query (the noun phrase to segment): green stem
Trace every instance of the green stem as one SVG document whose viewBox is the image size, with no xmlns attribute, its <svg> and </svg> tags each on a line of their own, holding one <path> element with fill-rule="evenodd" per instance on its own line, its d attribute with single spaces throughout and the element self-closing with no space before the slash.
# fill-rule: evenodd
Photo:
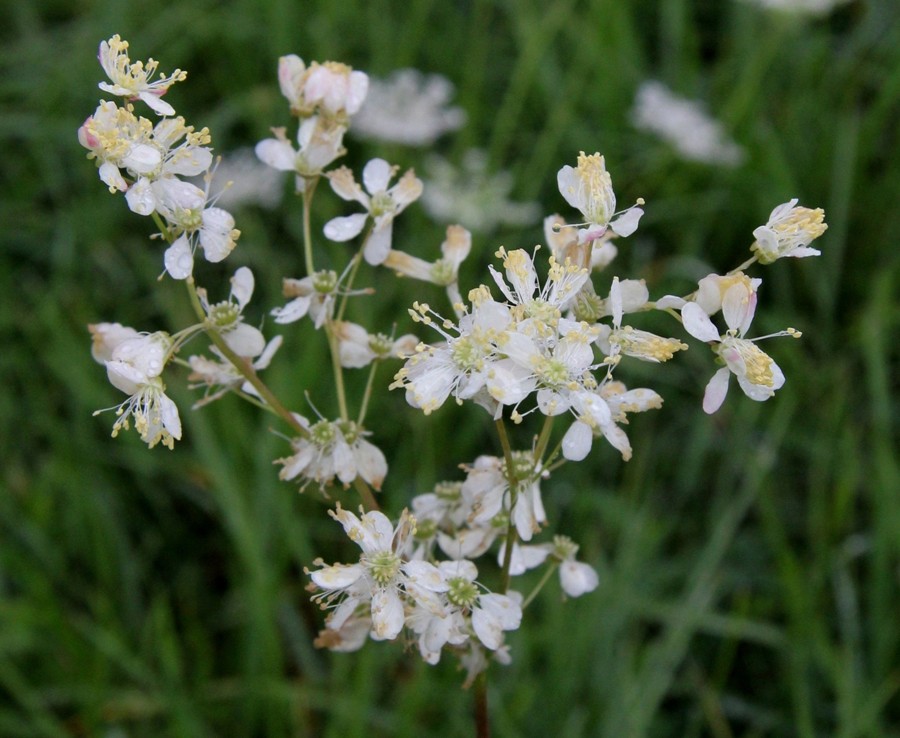
<svg viewBox="0 0 900 738">
<path fill-rule="evenodd" d="M 370 399 L 376 371 L 379 362 L 377 359 L 372 362 L 367 380 L 361 405 L 357 420 L 357 424 L 361 426 L 363 425 L 368 405 Z"/>
<path fill-rule="evenodd" d="M 548 415 L 545 419 L 534 453 L 534 458 L 535 464 L 541 463 L 548 445 L 552 431 L 554 418 Z"/>
<path fill-rule="evenodd" d="M 278 415 L 302 436 L 306 437 L 309 433 L 299 422 L 281 403 L 270 389 L 259 377 L 249 361 L 235 353 L 224 340 L 218 330 L 208 324 L 206 315 L 200 302 L 193 277 L 188 277 L 185 281 L 191 303 L 197 316 L 203 324 L 210 339 L 223 355 L 257 391 L 260 396 L 271 408 Z"/>
<path fill-rule="evenodd" d="M 559 562 L 554 559 L 553 563 L 548 567 L 540 580 L 522 603 L 521 608 L 524 611 L 546 584 L 550 577 L 559 568 Z"/>
<path fill-rule="evenodd" d="M 343 421 L 349 420 L 343 376 L 343 369 L 340 362 L 339 347 L 339 341 L 334 329 L 335 324 L 333 320 L 328 320 L 325 326 L 330 353 L 340 416 Z"/>
<path fill-rule="evenodd" d="M 353 483 L 355 488 L 360 495 L 363 506 L 367 511 L 380 510 L 380 506 L 376 500 L 372 491 L 366 483 L 361 477 L 357 476 Z"/>
<path fill-rule="evenodd" d="M 304 179 L 305 186 L 302 194 L 303 210 L 302 222 L 303 224 L 303 242 L 306 270 L 308 275 L 312 275 L 315 271 L 314 266 L 311 231 L 311 203 L 319 178 L 318 177 L 310 179 Z"/>
</svg>

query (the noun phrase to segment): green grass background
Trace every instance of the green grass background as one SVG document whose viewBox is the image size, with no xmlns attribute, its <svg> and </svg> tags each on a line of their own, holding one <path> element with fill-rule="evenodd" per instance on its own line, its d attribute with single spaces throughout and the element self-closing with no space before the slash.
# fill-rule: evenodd
<svg viewBox="0 0 900 738">
<path fill-rule="evenodd" d="M 131 41 L 134 58 L 153 57 L 191 73 L 168 97 L 190 123 L 209 126 L 219 151 L 250 145 L 289 120 L 274 77 L 279 55 L 341 60 L 378 76 L 407 65 L 449 76 L 469 117 L 466 128 L 441 140 L 438 151 L 453 159 L 474 145 L 488 150 L 493 168 L 514 173 L 517 199 L 538 199 L 547 212 L 564 209 L 554 174 L 580 150 L 605 152 L 621 202 L 644 196 L 647 215 L 611 271 L 648 280 L 653 294 L 688 291 L 691 279 L 736 265 L 772 207 L 792 197 L 827 211 L 820 259 L 785 260 L 765 269 L 755 335 L 793 324 L 805 338 L 766 345 L 789 379 L 773 400 L 761 405 L 733 393 L 712 419 L 699 410 L 702 388 L 713 367 L 702 350 L 651 373 L 635 371 L 626 378 L 655 383 L 667 403 L 628 428 L 636 454 L 627 465 L 599 443 L 588 461 L 562 470 L 544 490 L 550 518 L 582 544 L 581 556 L 600 570 L 600 588 L 579 600 L 563 602 L 554 583 L 528 612 L 522 630 L 511 635 L 514 664 L 491 670 L 490 699 L 495 732 L 501 736 L 802 736 L 900 736 L 900 477 L 897 454 L 898 262 L 900 258 L 900 6 L 893 0 L 855 0 L 819 20 L 786 17 L 727 0 L 322 1 L 246 0 L 137 3 L 114 0 L 4 2 L 0 76 L 0 188 L 0 381 L 0 736 L 266 736 L 450 736 L 471 734 L 470 699 L 450 658 L 431 669 L 397 645 L 369 643 L 359 654 L 333 655 L 311 647 L 322 617 L 308 602 L 302 570 L 317 555 L 346 560 L 349 545 L 319 499 L 278 481 L 271 460 L 286 451 L 270 419 L 230 398 L 191 414 L 189 393 L 171 382 L 185 421 L 185 442 L 149 453 L 134 433 L 110 440 L 111 417 L 90 414 L 120 399 L 90 355 L 86 323 L 112 319 L 149 330 L 185 325 L 189 310 L 180 286 L 157 281 L 161 248 L 148 240 L 150 225 L 105 191 L 74 133 L 99 100 L 96 44 L 116 32 Z M 380 400 L 375 438 L 392 462 L 383 502 L 392 511 L 440 479 L 457 477 L 456 464 L 496 449 L 485 414 L 451 405 L 425 420 L 396 393 Z M 646 78 L 660 79 L 682 95 L 704 98 L 748 153 L 744 165 L 729 171 L 685 162 L 627 120 L 636 87 Z M 288 197 L 281 211 L 238 211 L 242 242 L 226 264 L 200 272 L 215 296 L 237 264 L 251 265 L 258 278 L 251 318 L 277 302 L 281 276 L 301 276 L 298 202 Z M 326 355 L 313 331 L 294 325 L 266 380 L 299 411 Z M 397 225 L 397 247 L 432 258 L 444 235 L 414 205 Z M 468 279 L 479 279 L 497 245 L 529 248 L 542 237 L 538 228 L 477 236 Z M 374 276 L 394 312 L 418 297 L 439 303 L 440 293 Z M 383 154 L 405 167 L 421 163 L 421 151 L 356 144 L 347 163 Z M 317 225 L 344 209 L 325 194 Z"/>
</svg>

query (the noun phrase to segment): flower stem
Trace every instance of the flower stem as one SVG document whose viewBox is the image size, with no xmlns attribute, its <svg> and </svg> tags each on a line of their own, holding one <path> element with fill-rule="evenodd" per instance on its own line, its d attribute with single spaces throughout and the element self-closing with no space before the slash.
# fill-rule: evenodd
<svg viewBox="0 0 900 738">
<path fill-rule="evenodd" d="M 476 677 L 474 685 L 474 718 L 477 738 L 489 738 L 490 734 L 487 687 L 487 671 L 485 670 Z"/>
<path fill-rule="evenodd" d="M 197 316 L 207 329 L 207 335 L 220 352 L 245 378 L 256 390 L 269 407 L 302 436 L 306 437 L 309 433 L 299 422 L 281 403 L 271 390 L 259 377 L 249 361 L 235 353 L 224 340 L 218 330 L 208 326 L 206 316 L 197 294 L 196 287 L 193 277 L 188 277 L 185 281 L 192 306 Z"/>
<path fill-rule="evenodd" d="M 312 275 L 315 271 L 314 267 L 310 219 L 312 198 L 319 180 L 317 176 L 316 178 L 304 180 L 305 184 L 302 195 L 303 211 L 303 242 L 306 270 L 308 275 Z"/>
<path fill-rule="evenodd" d="M 347 406 L 345 387 L 343 377 L 343 368 L 340 363 L 339 342 L 335 330 L 335 321 L 328 319 L 325 326 L 330 353 L 340 416 L 342 420 L 347 421 L 349 417 Z"/>
<path fill-rule="evenodd" d="M 357 425 L 363 426 L 371 394 L 377 368 L 380 363 L 376 358 L 371 364 L 357 421 Z"/>
<path fill-rule="evenodd" d="M 554 560 L 542 576 L 540 580 L 522 603 L 521 608 L 524 611 L 546 584 L 549 579 L 559 566 L 559 561 Z"/>
<path fill-rule="evenodd" d="M 367 511 L 376 511 L 381 509 L 371 490 L 369 487 L 361 477 L 357 476 L 353 482 L 355 488 L 360 495 L 363 506 Z"/>
</svg>

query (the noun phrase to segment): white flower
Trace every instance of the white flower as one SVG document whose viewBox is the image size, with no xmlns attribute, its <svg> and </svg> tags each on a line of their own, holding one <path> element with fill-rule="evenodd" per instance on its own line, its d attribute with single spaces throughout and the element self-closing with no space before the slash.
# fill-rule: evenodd
<svg viewBox="0 0 900 738">
<path fill-rule="evenodd" d="M 347 321 L 341 321 L 335 324 L 335 334 L 339 342 L 339 354 L 341 365 L 346 368 L 361 368 L 367 366 L 374 360 L 382 360 L 390 358 L 404 358 L 413 353 L 419 342 L 418 338 L 411 334 L 407 334 L 395 340 L 383 334 L 370 334 L 360 325 Z"/>
<path fill-rule="evenodd" d="M 117 419 L 113 426 L 112 436 L 116 437 L 121 429 L 128 429 L 132 418 L 143 441 L 152 449 L 159 442 L 172 450 L 175 440 L 180 440 L 182 431 L 180 419 L 176 405 L 165 393 L 165 386 L 160 376 L 167 361 L 173 343 L 167 333 L 158 332 L 120 340 L 112 351 L 111 358 L 105 362 L 109 381 L 117 388 L 129 395 L 129 399 L 116 407 Z"/>
<path fill-rule="evenodd" d="M 757 302 L 756 291 L 749 294 L 739 282 L 727 290 L 722 301 L 722 313 L 729 330 L 721 336 L 703 308 L 695 302 L 689 302 L 682 308 L 681 313 L 685 329 L 694 337 L 714 344 L 713 350 L 726 365 L 715 373 L 706 388 L 703 403 L 703 410 L 710 415 L 719 409 L 727 393 L 730 375 L 735 375 L 741 388 L 747 396 L 756 401 L 768 400 L 784 384 L 785 378 L 781 370 L 774 360 L 757 347 L 755 342 L 762 338 L 750 340 L 744 338 L 755 313 Z M 788 335 L 799 337 L 799 333 L 792 328 L 772 335 Z"/>
<path fill-rule="evenodd" d="M 323 270 L 301 279 L 283 278 L 283 295 L 291 299 L 285 306 L 273 309 L 270 314 L 275 317 L 275 323 L 286 324 L 299 320 L 308 314 L 318 330 L 333 316 L 335 296 L 339 294 L 339 281 L 337 273 L 330 270 Z"/>
<path fill-rule="evenodd" d="M 383 453 L 364 438 L 370 434 L 352 421 L 333 421 L 321 420 L 312 425 L 303 416 L 295 416 L 307 432 L 305 436 L 296 437 L 291 442 L 295 454 L 274 461 L 283 466 L 278 476 L 284 480 L 290 480 L 299 476 L 304 480 L 301 485 L 301 491 L 311 482 L 316 482 L 322 487 L 331 484 L 336 476 L 344 485 L 349 485 L 359 476 L 376 490 L 380 489 L 387 471 L 387 464 Z"/>
<path fill-rule="evenodd" d="M 498 360 L 496 342 L 503 337 L 512 320 L 508 306 L 492 300 L 486 286 L 471 291 L 472 311 L 463 315 L 457 326 L 439 316 L 437 323 L 431 316 L 432 312 L 427 304 L 415 303 L 410 315 L 416 320 L 432 327 L 445 338 L 445 342 L 435 346 L 420 345 L 395 376 L 391 389 L 404 387 L 409 404 L 429 414 L 441 406 L 452 395 L 459 401 L 476 398 L 483 390 L 490 392 L 491 397 L 519 401 L 527 395 L 527 391 L 513 391 L 516 375 L 512 366 L 501 366 Z"/>
<path fill-rule="evenodd" d="M 599 238 L 610 228 L 619 236 L 629 236 L 636 230 L 643 211 L 638 205 L 643 204 L 643 200 L 638 200 L 638 204 L 620 212 L 616 212 L 616 199 L 612 186 L 611 178 L 605 167 L 604 157 L 598 153 L 588 156 L 581 152 L 575 168 L 565 164 L 559 171 L 557 177 L 559 191 L 570 205 L 581 212 L 586 218 L 585 228 L 579 232 L 579 241 L 583 243 Z"/>
<path fill-rule="evenodd" d="M 628 390 L 622 382 L 606 381 L 595 391 L 585 391 L 573 393 L 570 407 L 577 418 L 564 435 L 562 443 L 563 457 L 573 461 L 581 461 L 590 452 L 594 435 L 602 435 L 621 454 L 624 461 L 631 460 L 632 450 L 628 437 L 618 424 L 627 422 L 627 413 L 661 408 L 662 399 L 655 391 L 643 388 Z"/>
<path fill-rule="evenodd" d="M 505 460 L 490 456 L 480 456 L 467 471 L 467 477 L 462 487 L 463 496 L 471 502 L 470 525 L 476 528 L 489 523 L 501 514 L 511 519 L 521 540 L 529 541 L 547 520 L 541 496 L 540 487 L 541 474 L 535 467 L 535 462 L 531 452 L 513 452 L 514 472 L 517 482 L 517 492 L 515 500 L 510 510 L 510 489 Z"/>
<path fill-rule="evenodd" d="M 339 564 L 327 567 L 320 559 L 315 562 L 321 568 L 308 573 L 315 584 L 321 591 L 313 599 L 329 607 L 337 606 L 329 618 L 328 627 L 339 630 L 360 605 L 368 604 L 372 621 L 372 638 L 376 640 L 392 640 L 400 634 L 405 622 L 405 602 L 409 597 L 414 603 L 418 592 L 445 592 L 449 588 L 437 567 L 425 561 L 404 561 L 398 552 L 405 548 L 405 541 L 416 524 L 404 510 L 396 527 L 380 511 L 370 511 L 360 518 L 338 506 L 336 511 L 329 511 L 330 515 L 341 524 L 348 535 L 362 550 L 358 563 L 349 565 Z"/>
<path fill-rule="evenodd" d="M 92 337 L 92 345 L 91 352 L 92 356 L 98 363 L 103 364 L 112 358 L 112 354 L 116 347 L 125 340 L 139 337 L 139 333 L 134 328 L 123 326 L 118 323 L 105 323 L 93 324 L 87 326 Z"/>
<path fill-rule="evenodd" d="M 368 94 L 362 107 L 353 119 L 351 132 L 363 138 L 414 146 L 428 146 L 446 132 L 460 128 L 466 120 L 463 109 L 447 106 L 453 94 L 453 85 L 445 78 L 439 75 L 425 75 L 414 69 L 402 69 L 394 72 L 386 80 L 370 79 Z"/>
<path fill-rule="evenodd" d="M 553 214 L 544 219 L 544 230 L 545 240 L 557 261 L 563 265 L 568 258 L 572 263 L 581 266 L 590 267 L 590 271 L 601 271 L 613 261 L 619 251 L 611 240 L 616 236 L 615 232 L 609 229 L 601 236 L 586 243 L 579 242 L 579 233 L 575 226 L 569 226 L 559 214 Z M 585 263 L 586 258 L 589 263 Z"/>
<path fill-rule="evenodd" d="M 206 325 L 220 333 L 229 348 L 241 357 L 252 358 L 260 355 L 265 347 L 264 335 L 258 329 L 243 322 L 243 311 L 251 298 L 254 288 L 254 278 L 251 270 L 246 267 L 239 267 L 231 279 L 231 290 L 228 300 L 213 304 L 209 303 L 205 289 L 198 287 L 197 292 L 202 306 L 207 315 Z"/>
<path fill-rule="evenodd" d="M 698 289 L 694 294 L 692 300 L 698 304 L 708 316 L 712 316 L 722 309 L 723 300 L 727 292 L 734 287 L 742 292 L 744 301 L 752 299 L 763 280 L 756 278 L 751 278 L 741 271 L 725 275 L 710 274 L 698 281 Z M 736 292 L 731 299 L 736 299 Z M 683 304 L 676 308 L 681 309 Z"/>
<path fill-rule="evenodd" d="M 687 345 L 676 339 L 662 337 L 652 333 L 621 324 L 626 307 L 634 311 L 646 304 L 649 294 L 643 280 L 626 280 L 621 283 L 618 277 L 614 277 L 611 288 L 608 303 L 613 319 L 612 327 L 601 326 L 602 332 L 597 342 L 603 352 L 609 356 L 624 355 L 655 363 L 667 361 L 672 358 L 676 351 L 688 349 Z"/>
<path fill-rule="evenodd" d="M 756 239 L 751 248 L 757 255 L 761 264 L 769 264 L 782 257 L 802 258 L 821 254 L 818 250 L 807 245 L 823 234 L 828 227 L 824 222 L 824 212 L 821 208 L 813 209 L 797 206 L 798 199 L 793 199 L 773 209 L 766 225 L 757 228 L 752 232 Z"/>
<path fill-rule="evenodd" d="M 255 153 L 262 162 L 278 170 L 296 172 L 296 191 L 303 192 L 306 188 L 306 182 L 319 176 L 325 168 L 347 151 L 343 146 L 343 138 L 347 127 L 319 115 L 303 120 L 298 129 L 297 137 L 298 145 L 297 149 L 286 139 L 286 131 L 283 127 L 271 129 L 276 138 L 265 139 L 256 144 Z"/>
<path fill-rule="evenodd" d="M 464 154 L 461 166 L 457 166 L 439 156 L 431 156 L 425 162 L 425 187 L 422 198 L 423 208 L 430 217 L 440 223 L 458 223 L 473 231 L 490 232 L 501 226 L 527 226 L 540 219 L 540 206 L 534 202 L 515 202 L 509 199 L 514 185 L 512 174 L 504 171 L 493 173 L 488 170 L 487 156 L 482 150 L 472 149 Z"/>
<path fill-rule="evenodd" d="M 164 75 L 154 82 L 150 81 L 156 72 L 159 63 L 149 58 L 146 64 L 140 61 L 131 63 L 127 53 L 128 42 L 123 40 L 116 34 L 106 41 L 101 42 L 98 54 L 100 63 L 112 83 L 100 83 L 99 88 L 107 92 L 130 99 L 139 98 L 159 115 L 173 115 L 175 110 L 160 98 L 173 83 L 186 79 L 187 73 L 179 69 L 168 76 Z"/>
<path fill-rule="evenodd" d="M 640 86 L 637 92 L 632 116 L 635 127 L 654 133 L 668 143 L 685 159 L 724 166 L 735 166 L 743 160 L 744 152 L 740 147 L 728 138 L 720 123 L 711 118 L 699 103 L 676 96 L 662 83 L 648 80 Z"/>
<path fill-rule="evenodd" d="M 204 384 L 207 388 L 203 398 L 195 403 L 193 407 L 197 408 L 218 399 L 228 392 L 236 389 L 259 398 L 257 390 L 232 363 L 223 356 L 217 347 L 211 345 L 210 350 L 218 359 L 212 360 L 202 356 L 191 355 L 188 362 L 192 371 L 188 381 L 200 383 L 191 386 L 191 390 Z M 276 336 L 266 344 L 261 354 L 252 361 L 251 366 L 257 372 L 268 367 L 275 353 L 282 343 L 282 336 Z"/>
<path fill-rule="evenodd" d="M 367 75 L 344 64 L 333 62 L 318 63 L 313 61 L 308 68 L 300 57 L 292 54 L 279 58 L 278 78 L 281 91 L 290 103 L 292 112 L 301 117 L 310 117 L 318 111 L 333 116 L 347 117 L 357 112 L 365 99 L 369 83 Z"/>
<path fill-rule="evenodd" d="M 397 170 L 384 160 L 377 158 L 368 162 L 363 170 L 362 178 L 367 195 L 356 181 L 351 171 L 344 166 L 328 175 L 332 188 L 338 196 L 347 201 L 356 201 L 366 209 L 368 213 L 335 218 L 326 223 L 323 233 L 331 240 L 340 242 L 349 240 L 359 235 L 368 219 L 372 218 L 372 229 L 365 243 L 363 254 L 368 264 L 377 265 L 383 263 L 387 257 L 391 246 L 393 219 L 421 195 L 423 186 L 412 170 L 408 170 L 393 187 L 387 188 Z"/>
<path fill-rule="evenodd" d="M 560 582 L 564 592 L 571 597 L 578 597 L 595 589 L 599 583 L 598 575 L 592 567 L 575 559 L 579 547 L 566 536 L 556 535 L 552 543 L 533 545 L 522 545 L 514 543 L 510 560 L 510 574 L 516 576 L 541 565 L 551 556 L 558 563 Z M 498 564 L 502 566 L 505 559 L 505 542 L 498 553 Z"/>
</svg>

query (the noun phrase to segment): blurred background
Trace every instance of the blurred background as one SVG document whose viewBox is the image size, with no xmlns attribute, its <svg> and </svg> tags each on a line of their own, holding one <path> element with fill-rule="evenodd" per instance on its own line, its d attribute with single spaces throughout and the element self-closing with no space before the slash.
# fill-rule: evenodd
<svg viewBox="0 0 900 738">
<path fill-rule="evenodd" d="M 644 196 L 647 216 L 596 285 L 604 293 L 613 274 L 646 279 L 652 295 L 689 292 L 699 276 L 736 267 L 773 207 L 793 197 L 827 212 L 821 258 L 781 261 L 752 273 L 764 279 L 753 336 L 794 325 L 804 339 L 766 344 L 788 379 L 774 399 L 758 405 L 733 389 L 720 413 L 708 418 L 699 406 L 713 364 L 699 349 L 651 372 L 631 367 L 622 379 L 658 389 L 666 404 L 631 422 L 632 461 L 599 442 L 586 462 L 563 469 L 543 490 L 553 530 L 571 535 L 601 577 L 597 591 L 565 603 L 555 582 L 528 611 L 522 628 L 510 636 L 514 663 L 491 669 L 491 715 L 498 736 L 900 736 L 900 478 L 897 455 L 898 263 L 900 259 L 900 8 L 894 0 L 803 3 L 805 10 L 777 10 L 749 0 L 419 0 L 412 4 L 382 1 L 200 0 L 149 3 L 37 0 L 4 4 L 0 76 L 0 222 L 0 382 L 0 736 L 440 736 L 472 734 L 470 697 L 451 658 L 429 668 L 397 644 L 370 643 L 357 654 L 333 654 L 312 648 L 322 615 L 309 602 L 303 570 L 315 556 L 346 561 L 348 543 L 318 494 L 278 480 L 272 461 L 288 448 L 271 419 L 231 397 L 190 413 L 196 393 L 169 379 L 185 423 L 184 442 L 149 452 L 134 432 L 110 440 L 111 414 L 91 415 L 122 400 L 90 353 L 87 323 L 117 321 L 146 330 L 176 329 L 191 320 L 182 288 L 159 275 L 162 248 L 148 239 L 153 227 L 105 190 L 75 133 L 101 97 L 97 45 L 117 32 L 130 41 L 132 59 L 158 58 L 164 71 L 190 70 L 166 97 L 192 125 L 209 127 L 218 153 L 240 152 L 290 121 L 275 76 L 279 55 L 343 61 L 380 79 L 408 67 L 452 82 L 450 129 L 425 148 L 348 135 L 349 167 L 380 155 L 438 184 L 459 170 L 480 178 L 492 218 L 479 219 L 461 204 L 475 238 L 462 289 L 481 282 L 498 246 L 530 248 L 543 240 L 539 217 L 555 211 L 574 217 L 558 193 L 555 172 L 584 152 L 603 151 L 622 207 Z M 441 479 L 460 479 L 459 463 L 496 450 L 488 415 L 450 404 L 428 419 L 385 390 L 372 416 L 387 419 L 374 435 L 392 465 L 381 501 L 393 513 Z M 279 303 L 281 276 L 301 276 L 300 204 L 284 179 L 232 209 L 243 235 L 227 264 L 201 266 L 200 279 L 221 300 L 234 267 L 250 265 L 258 282 L 248 319 Z M 324 348 L 306 323 L 276 328 L 287 341 L 265 377 L 290 406 L 310 415 L 303 392 L 315 392 Z M 396 223 L 395 247 L 433 260 L 445 233 L 437 207 L 416 203 Z M 708 115 L 715 145 L 699 151 L 670 137 L 674 119 L 703 128 L 691 114 L 653 107 L 639 92 L 649 80 Z M 378 273 L 370 275 L 384 296 L 373 318 L 387 330 L 414 298 L 439 303 L 440 291 Z M 317 200 L 317 233 L 327 218 L 352 211 L 324 190 Z M 333 244 L 335 265 L 349 252 Z"/>
</svg>

